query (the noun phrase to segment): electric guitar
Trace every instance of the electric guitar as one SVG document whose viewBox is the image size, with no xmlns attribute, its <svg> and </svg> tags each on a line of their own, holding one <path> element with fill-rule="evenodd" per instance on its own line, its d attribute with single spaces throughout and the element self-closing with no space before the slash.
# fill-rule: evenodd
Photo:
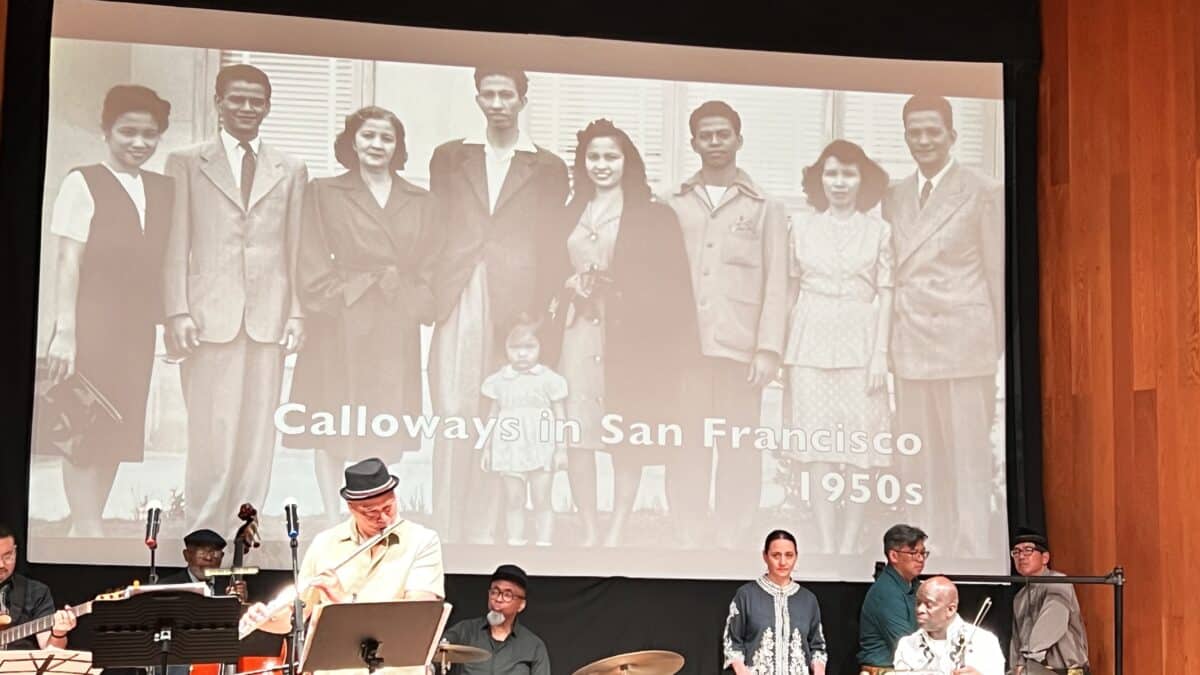
<svg viewBox="0 0 1200 675">
<path fill-rule="evenodd" d="M 0 631 L 0 650 L 6 649 L 10 644 L 52 629 L 54 622 L 54 615 L 50 614 L 41 618 L 14 626 Z M 124 599 L 131 595 L 132 586 L 123 590 L 99 595 L 92 600 L 66 610 L 74 614 L 76 618 L 92 613 L 92 602 Z"/>
</svg>

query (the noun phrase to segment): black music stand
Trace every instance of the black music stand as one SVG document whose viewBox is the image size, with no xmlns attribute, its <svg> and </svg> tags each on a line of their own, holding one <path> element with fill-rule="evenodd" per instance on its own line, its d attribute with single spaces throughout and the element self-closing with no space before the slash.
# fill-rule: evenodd
<svg viewBox="0 0 1200 675">
<path fill-rule="evenodd" d="M 91 652 L 70 650 L 14 650 L 6 651 L 0 650 L 0 674 L 7 675 L 85 675 L 92 670 Z"/>
<path fill-rule="evenodd" d="M 321 670 L 362 669 L 372 672 L 383 667 L 423 667 L 431 662 L 452 606 L 439 600 L 411 600 L 373 603 L 343 603 L 318 606 L 313 612 L 300 666 L 301 673 Z"/>
<path fill-rule="evenodd" d="M 240 604 L 235 596 L 210 597 L 185 590 L 152 590 L 123 600 L 98 602 L 93 605 L 93 622 L 95 626 L 92 655 L 93 665 L 99 667 L 138 667 L 161 666 L 165 674 L 166 666 L 199 663 L 236 663 L 238 655 L 238 627 Z"/>
</svg>

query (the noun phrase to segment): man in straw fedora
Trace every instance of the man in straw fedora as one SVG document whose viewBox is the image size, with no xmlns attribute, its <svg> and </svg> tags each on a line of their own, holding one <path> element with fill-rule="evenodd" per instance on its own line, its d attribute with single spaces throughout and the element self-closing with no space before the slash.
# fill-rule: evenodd
<svg viewBox="0 0 1200 675">
<path fill-rule="evenodd" d="M 306 551 L 300 570 L 300 578 L 315 580 L 301 596 L 306 618 L 317 606 L 332 603 L 444 599 L 444 576 L 440 541 L 436 532 L 410 521 L 404 521 L 377 544 L 334 570 L 365 542 L 394 524 L 399 517 L 395 489 L 399 481 L 379 458 L 370 458 L 345 468 L 345 484 L 340 493 L 352 515 L 349 519 L 316 535 Z M 271 617 L 266 617 L 267 607 L 259 602 L 247 612 L 252 620 L 263 621 L 262 630 L 284 634 L 291 629 L 290 610 L 284 610 Z M 423 675 L 424 668 L 385 668 L 388 675 Z"/>
</svg>

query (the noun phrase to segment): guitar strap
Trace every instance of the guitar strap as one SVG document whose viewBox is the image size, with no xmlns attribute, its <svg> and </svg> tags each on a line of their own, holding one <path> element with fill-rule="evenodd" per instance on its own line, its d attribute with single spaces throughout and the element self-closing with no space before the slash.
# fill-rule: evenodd
<svg viewBox="0 0 1200 675">
<path fill-rule="evenodd" d="M 14 573 L 3 587 L 0 587 L 0 594 L 3 598 L 0 603 L 7 607 L 8 613 L 14 624 L 21 623 L 27 620 L 26 614 L 28 602 L 27 593 L 28 586 L 21 575 Z"/>
</svg>

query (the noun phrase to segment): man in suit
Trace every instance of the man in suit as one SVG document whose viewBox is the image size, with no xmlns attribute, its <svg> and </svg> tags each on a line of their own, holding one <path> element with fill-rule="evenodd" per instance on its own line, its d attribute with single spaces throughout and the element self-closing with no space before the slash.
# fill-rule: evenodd
<svg viewBox="0 0 1200 675">
<path fill-rule="evenodd" d="M 905 139 L 919 170 L 890 187 L 882 207 L 884 217 L 892 224 L 895 252 L 895 318 L 890 346 L 897 398 L 897 432 L 917 434 L 922 448 L 913 456 L 903 458 L 906 478 L 923 484 L 930 531 L 946 542 L 949 556 L 976 557 L 988 555 L 993 546 L 991 504 L 994 461 L 990 433 L 994 417 L 997 367 L 1005 345 L 1004 300 L 1004 191 L 1001 183 L 955 161 L 951 153 L 956 138 L 951 104 L 943 97 L 916 95 L 903 108 Z"/>
<path fill-rule="evenodd" d="M 701 157 L 701 168 L 667 200 L 679 217 L 691 268 L 703 359 L 691 376 L 691 392 L 705 417 L 724 418 L 733 426 L 756 427 L 760 422 L 763 388 L 778 374 L 787 318 L 787 219 L 782 203 L 769 197 L 736 162 L 743 143 L 740 115 L 724 101 L 707 101 L 693 111 L 689 120 L 692 149 Z M 685 547 L 715 544 L 733 550 L 747 545 L 740 534 L 753 532 L 752 522 L 761 498 L 762 453 L 747 442 L 738 447 L 688 448 L 689 476 L 667 476 L 669 506 L 680 525 Z M 718 458 L 715 505 L 717 538 L 698 532 L 697 521 L 707 514 L 711 453 L 715 450 Z"/>
<path fill-rule="evenodd" d="M 242 502 L 262 503 L 267 493 L 275 445 L 274 410 L 279 401 L 285 354 L 300 349 L 304 339 L 303 318 L 293 282 L 303 193 L 308 176 L 304 164 L 261 141 L 258 128 L 270 110 L 271 86 L 265 72 L 242 63 L 221 69 L 216 79 L 215 102 L 222 126 L 216 138 L 169 155 L 165 172 L 176 180 L 174 212 L 164 264 L 166 333 L 169 352 L 181 360 L 181 379 L 188 412 L 188 449 L 185 488 L 186 509 L 190 523 L 221 522 L 233 518 Z"/>
<path fill-rule="evenodd" d="M 488 411 L 481 403 L 480 386 L 484 378 L 496 371 L 504 361 L 503 340 L 510 326 L 523 314 L 541 316 L 546 298 L 537 272 L 559 212 L 569 191 L 565 162 L 520 133 L 517 120 L 527 101 L 528 80 L 524 71 L 482 67 L 475 69 L 476 102 L 486 119 L 485 131 L 440 145 L 434 152 L 430 164 L 430 187 L 442 213 L 445 242 L 434 268 L 433 289 L 437 319 L 429 361 L 430 390 L 435 413 L 442 416 L 483 417 Z M 441 441 L 434 457 L 434 514 L 447 541 L 463 541 L 464 530 L 473 541 L 491 542 L 495 517 L 466 506 L 486 506 L 489 486 L 471 441 Z M 456 501 L 450 496 L 456 493 L 464 497 Z"/>
</svg>

